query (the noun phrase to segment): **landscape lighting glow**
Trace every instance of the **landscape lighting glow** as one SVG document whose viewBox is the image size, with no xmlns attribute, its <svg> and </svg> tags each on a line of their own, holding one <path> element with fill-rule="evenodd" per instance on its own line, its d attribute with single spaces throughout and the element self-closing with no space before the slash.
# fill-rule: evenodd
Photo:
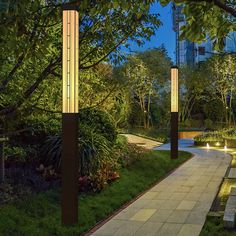
<svg viewBox="0 0 236 236">
<path fill-rule="evenodd" d="M 74 10 L 64 10 L 63 13 L 63 68 L 62 66 L 63 74 L 63 89 L 62 94 L 63 92 L 62 111 L 64 113 L 78 113 L 78 87 L 79 65 L 79 15 L 78 11 Z"/>
<path fill-rule="evenodd" d="M 178 112 L 178 68 L 174 67 L 172 67 L 171 70 L 171 112 Z"/>
</svg>

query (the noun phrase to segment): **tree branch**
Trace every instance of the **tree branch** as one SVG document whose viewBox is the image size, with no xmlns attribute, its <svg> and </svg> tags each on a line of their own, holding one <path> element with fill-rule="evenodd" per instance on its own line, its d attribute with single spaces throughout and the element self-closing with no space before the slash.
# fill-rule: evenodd
<svg viewBox="0 0 236 236">
<path fill-rule="evenodd" d="M 211 3 L 223 10 L 228 13 L 235 17 L 236 17 L 236 9 L 235 9 L 231 7 L 219 0 L 197 0 L 199 1 L 193 0 L 188 0 L 187 2 L 197 3 L 202 2 Z"/>
</svg>

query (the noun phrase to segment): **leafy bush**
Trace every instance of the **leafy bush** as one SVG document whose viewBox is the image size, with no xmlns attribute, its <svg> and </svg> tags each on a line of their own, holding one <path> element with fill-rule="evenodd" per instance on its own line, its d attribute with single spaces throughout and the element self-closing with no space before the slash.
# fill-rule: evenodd
<svg viewBox="0 0 236 236">
<path fill-rule="evenodd" d="M 100 133 L 97 133 L 93 126 L 92 128 L 85 124 L 81 124 L 79 129 L 78 136 L 78 159 L 79 163 L 78 176 L 78 184 L 81 190 L 85 189 L 88 190 L 98 191 L 105 187 L 108 182 L 113 180 L 119 177 L 119 175 L 116 171 L 119 167 L 118 158 L 116 155 L 112 155 L 112 151 L 113 149 L 110 141 Z M 58 136 L 50 136 L 45 142 L 42 146 L 41 159 L 44 167 L 50 166 L 54 166 L 58 173 L 60 169 L 61 161 L 62 143 L 61 136 L 57 135 Z"/>
<path fill-rule="evenodd" d="M 79 152 L 78 154 L 80 171 L 81 175 L 87 175 L 92 172 L 94 172 L 98 168 L 99 164 L 99 158 L 104 157 L 108 157 L 110 153 L 109 141 L 101 135 L 96 133 L 93 129 L 85 125 L 81 125 L 78 134 L 79 134 L 78 139 L 78 148 Z M 61 161 L 62 145 L 62 141 L 61 136 L 58 135 L 54 136 L 49 136 L 46 140 L 41 149 L 41 157 L 42 163 L 46 166 L 52 165 L 58 170 L 60 169 Z"/>
<path fill-rule="evenodd" d="M 223 142 L 225 138 L 226 139 L 236 139 L 236 129 L 234 128 L 229 128 L 225 129 L 222 129 L 217 131 L 207 132 L 201 135 L 195 137 L 194 140 L 197 141 L 201 142 L 214 141 Z"/>
<path fill-rule="evenodd" d="M 222 133 L 223 137 L 227 139 L 236 139 L 236 129 L 235 128 L 232 128 L 228 129 L 224 129 Z"/>
<path fill-rule="evenodd" d="M 114 144 L 116 140 L 117 136 L 117 132 L 115 126 L 115 125 L 112 120 L 106 112 L 96 109 L 82 109 L 81 111 L 80 109 L 79 116 L 80 124 L 85 125 L 87 125 L 91 129 L 95 130 L 95 132 L 101 135 L 111 142 L 111 144 Z"/>
<path fill-rule="evenodd" d="M 17 161 L 24 162 L 26 161 L 27 154 L 24 148 L 16 146 L 5 146 L 4 150 L 5 154 L 7 160 L 13 161 Z"/>
<path fill-rule="evenodd" d="M 46 166 L 52 165 L 58 170 L 60 169 L 61 161 L 62 143 L 62 141 L 61 136 L 57 135 L 53 136 L 51 136 L 47 137 L 47 138 L 41 147 L 40 158 L 42 163 Z"/>
<path fill-rule="evenodd" d="M 204 124 L 205 128 L 212 129 L 214 127 L 213 122 L 211 119 L 206 119 L 205 121 L 204 119 Z"/>
<path fill-rule="evenodd" d="M 201 127 L 201 123 L 200 120 L 190 119 L 186 119 L 184 122 L 185 127 L 192 128 L 192 127 L 196 128 Z"/>
<path fill-rule="evenodd" d="M 113 158 L 115 158 L 120 165 L 125 168 L 126 167 L 130 166 L 132 163 L 139 159 L 140 155 L 141 154 L 147 151 L 147 150 L 134 144 L 131 144 L 127 142 L 127 137 L 126 137 L 122 135 L 118 135 L 118 137 L 114 146 L 113 151 Z"/>
<path fill-rule="evenodd" d="M 220 132 L 218 131 L 215 131 L 211 132 L 207 132 L 201 135 L 195 137 L 194 140 L 194 141 L 201 142 L 212 142 L 210 141 L 217 142 L 222 142 L 224 141 L 223 136 L 224 135 Z"/>
</svg>

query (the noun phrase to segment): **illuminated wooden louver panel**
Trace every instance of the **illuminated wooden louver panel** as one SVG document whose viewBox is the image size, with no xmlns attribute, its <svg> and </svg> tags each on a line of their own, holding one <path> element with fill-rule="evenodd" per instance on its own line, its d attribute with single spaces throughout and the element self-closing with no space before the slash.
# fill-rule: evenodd
<svg viewBox="0 0 236 236">
<path fill-rule="evenodd" d="M 63 10 L 63 69 L 62 67 L 63 73 L 63 92 L 62 113 L 78 113 L 78 88 L 79 66 L 79 13 L 75 10 Z"/>
<path fill-rule="evenodd" d="M 178 112 L 178 68 L 171 68 L 171 112 Z"/>
</svg>

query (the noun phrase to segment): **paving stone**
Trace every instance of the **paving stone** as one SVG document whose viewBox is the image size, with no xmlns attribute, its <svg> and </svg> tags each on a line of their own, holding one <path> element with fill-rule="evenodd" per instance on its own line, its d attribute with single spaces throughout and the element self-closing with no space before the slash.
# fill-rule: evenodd
<svg viewBox="0 0 236 236">
<path fill-rule="evenodd" d="M 113 236 L 131 236 L 135 235 L 135 232 L 139 230 L 138 229 L 144 224 L 144 222 L 132 221 L 126 221 L 126 223 L 119 228 Z"/>
<path fill-rule="evenodd" d="M 171 197 L 170 196 L 170 200 L 183 200 L 184 198 L 187 194 L 188 193 L 173 193 Z"/>
<path fill-rule="evenodd" d="M 176 209 L 178 205 L 179 205 L 181 201 L 177 200 L 167 200 L 165 201 L 160 205 L 159 209 L 163 209 L 161 210 L 166 209 Z"/>
<path fill-rule="evenodd" d="M 118 220 L 111 219 L 113 220 L 109 221 L 109 224 L 105 224 L 95 232 L 95 234 L 102 235 L 113 235 L 117 232 L 119 228 L 126 224 L 126 221 Z"/>
<path fill-rule="evenodd" d="M 206 219 L 206 215 L 208 211 L 191 211 L 186 220 L 185 223 L 190 224 L 195 224 L 204 225 L 205 219 Z"/>
<path fill-rule="evenodd" d="M 177 223 L 184 223 L 186 220 L 190 212 L 191 211 L 179 210 L 174 210 L 171 214 L 167 219 L 166 222 Z"/>
<path fill-rule="evenodd" d="M 151 199 L 155 198 L 156 195 L 160 193 L 157 192 L 148 192 L 144 194 L 140 199 Z"/>
<path fill-rule="evenodd" d="M 180 231 L 179 230 L 178 236 L 198 236 L 200 234 L 202 227 L 202 225 L 192 224 L 187 224 L 183 225 Z"/>
<path fill-rule="evenodd" d="M 164 223 L 151 222 L 147 222 L 139 228 L 137 232 L 135 232 L 135 236 L 155 236 L 156 234 L 159 230 L 163 224 Z"/>
<path fill-rule="evenodd" d="M 161 223 L 166 221 L 169 216 L 173 211 L 174 210 L 157 210 L 155 214 L 152 215 L 148 221 L 151 222 L 161 222 Z"/>
<path fill-rule="evenodd" d="M 147 221 L 156 211 L 156 209 L 143 209 L 139 210 L 132 218 L 131 216 L 131 220 L 136 221 Z"/>
<path fill-rule="evenodd" d="M 138 208 L 133 208 L 129 207 L 125 209 L 119 213 L 114 217 L 112 218 L 114 219 L 127 220 L 134 216 L 139 210 Z"/>
<path fill-rule="evenodd" d="M 189 193 L 192 188 L 193 187 L 181 186 L 178 188 L 177 188 L 175 192 L 178 192 Z"/>
<path fill-rule="evenodd" d="M 163 199 L 164 200 L 159 200 L 161 199 L 157 200 L 152 200 L 148 201 L 146 205 L 143 206 L 143 208 L 152 209 L 160 209 L 160 205 L 161 207 L 163 203 L 167 201 Z"/>
<path fill-rule="evenodd" d="M 192 201 L 185 200 L 181 201 L 182 202 L 178 205 L 177 209 L 180 210 L 192 210 L 195 205 L 196 205 L 196 201 Z"/>
<path fill-rule="evenodd" d="M 182 224 L 170 223 L 165 223 L 156 234 L 156 236 L 174 236 L 178 235 L 178 234 L 181 229 L 183 225 Z"/>
</svg>

